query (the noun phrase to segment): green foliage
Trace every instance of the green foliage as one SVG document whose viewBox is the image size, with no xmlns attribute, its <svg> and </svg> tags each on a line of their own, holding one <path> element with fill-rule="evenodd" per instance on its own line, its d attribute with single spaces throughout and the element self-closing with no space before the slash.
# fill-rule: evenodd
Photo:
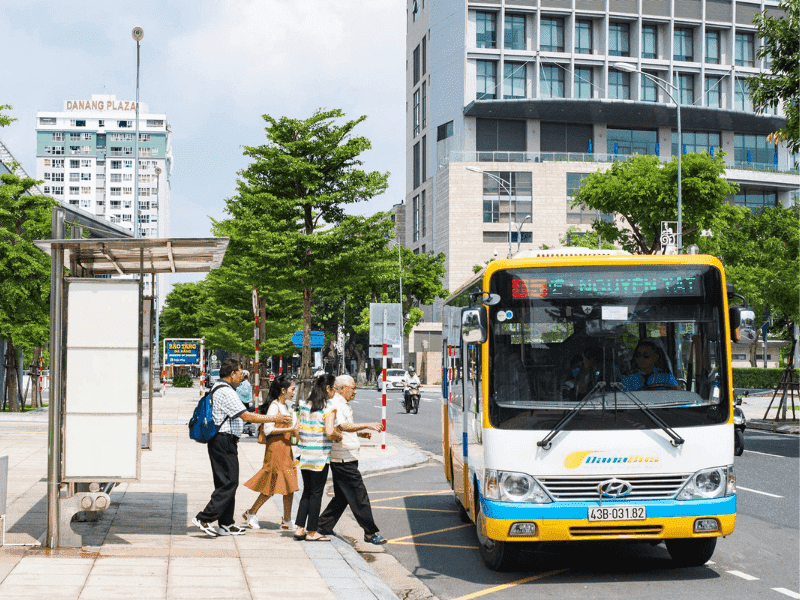
<svg viewBox="0 0 800 600">
<path fill-rule="evenodd" d="M 602 240 L 618 244 L 624 249 L 635 254 L 655 254 L 661 252 L 660 233 L 662 221 L 677 221 L 677 156 L 670 163 L 661 163 L 658 157 L 636 155 L 623 162 L 616 162 L 605 172 L 594 172 L 584 179 L 574 198 L 572 207 L 581 206 L 621 217 L 622 223 L 597 222 L 594 226 Z M 684 247 L 697 242 L 702 229 L 718 229 L 720 222 L 719 213 L 727 198 L 738 190 L 738 186 L 724 179 L 725 166 L 722 151 L 712 157 L 705 152 L 701 154 L 693 153 L 682 156 L 682 222 Z"/>
<path fill-rule="evenodd" d="M 757 38 L 764 38 L 764 43 L 758 48 L 757 58 L 770 60 L 771 74 L 762 73 L 747 79 L 754 107 L 758 111 L 762 111 L 769 107 L 777 106 L 780 100 L 787 118 L 786 126 L 773 134 L 771 138 L 773 142 L 785 140 L 792 152 L 800 152 L 800 72 L 797 67 L 800 62 L 800 0 L 781 0 L 779 6 L 786 13 L 786 17 L 767 16 L 766 12 L 757 14 L 753 22 L 757 25 Z"/>
<path fill-rule="evenodd" d="M 594 249 L 598 249 L 598 232 L 593 230 L 585 232 L 574 226 L 568 228 L 564 237 L 559 239 L 560 243 L 565 247 L 580 247 Z M 601 241 L 601 249 L 616 249 L 616 246 L 606 241 Z"/>
<path fill-rule="evenodd" d="M 767 310 L 775 320 L 785 319 L 795 324 L 800 317 L 798 298 L 800 291 L 800 266 L 798 252 L 800 245 L 800 208 L 772 207 L 753 212 L 741 207 L 728 206 L 723 213 L 728 224 L 711 238 L 702 238 L 699 244 L 702 251 L 719 257 L 725 266 L 727 280 L 733 283 L 737 292 L 745 296 L 759 318 Z"/>
<path fill-rule="evenodd" d="M 0 105 L 0 123 L 0 127 L 4 127 L 17 120 L 18 119 L 14 118 L 2 113 L 1 111 L 5 110 L 9 110 L 13 108 L 11 105 Z"/>
<path fill-rule="evenodd" d="M 495 258 L 491 258 L 485 262 L 483 266 L 479 265 L 473 265 L 472 269 L 475 274 L 479 273 L 484 267 L 488 265 L 495 260 L 497 260 Z"/>
<path fill-rule="evenodd" d="M 58 205 L 53 199 L 42 196 L 29 195 L 29 190 L 41 182 L 11 174 L 2 174 L 0 178 L 0 338 L 7 340 L 20 347 L 46 346 L 49 338 L 50 261 L 47 255 L 32 244 L 33 240 L 49 238 L 51 224 L 51 207 Z"/>
<path fill-rule="evenodd" d="M 175 338 L 195 339 L 203 337 L 204 322 L 204 308 L 208 301 L 207 286 L 205 281 L 176 284 L 165 299 L 165 304 L 160 314 L 159 328 L 162 339 Z"/>
<path fill-rule="evenodd" d="M 176 374 L 172 379 L 172 386 L 176 388 L 190 388 L 193 386 L 193 382 L 190 376 L 184 373 Z"/>
<path fill-rule="evenodd" d="M 775 388 L 779 382 L 784 369 L 776 368 L 733 368 L 733 388 L 765 389 Z"/>
</svg>

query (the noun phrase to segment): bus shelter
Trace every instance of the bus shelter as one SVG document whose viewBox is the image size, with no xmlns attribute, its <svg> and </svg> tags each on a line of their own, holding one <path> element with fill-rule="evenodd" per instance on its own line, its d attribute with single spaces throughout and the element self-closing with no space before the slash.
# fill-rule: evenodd
<svg viewBox="0 0 800 600">
<path fill-rule="evenodd" d="M 85 239 L 73 232 L 72 239 L 65 239 L 63 209 L 53 210 L 53 239 L 34 242 L 51 257 L 51 384 L 49 419 L 47 524 L 46 543 L 48 547 L 81 546 L 81 537 L 73 532 L 69 523 L 77 512 L 105 510 L 110 504 L 109 492 L 114 483 L 139 481 L 141 473 L 141 451 L 152 446 L 153 340 L 156 309 L 151 296 L 144 296 L 145 277 L 150 277 L 152 291 L 156 274 L 207 272 L 220 266 L 228 244 L 228 238 L 119 238 Z"/>
</svg>

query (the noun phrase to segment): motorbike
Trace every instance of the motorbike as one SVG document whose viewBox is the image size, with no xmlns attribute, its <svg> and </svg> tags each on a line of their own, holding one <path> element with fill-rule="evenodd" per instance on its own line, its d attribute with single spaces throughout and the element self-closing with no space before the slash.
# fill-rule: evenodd
<svg viewBox="0 0 800 600">
<path fill-rule="evenodd" d="M 243 433 L 251 437 L 256 436 L 258 429 L 258 424 L 254 423 L 244 422 Z M 250 412 L 255 412 L 253 403 L 245 405 L 249 413 Z"/>
<path fill-rule="evenodd" d="M 735 456 L 741 456 L 744 451 L 744 433 L 746 426 L 746 418 L 740 406 L 742 403 L 742 395 L 746 397 L 748 392 L 745 392 L 741 395 L 735 395 L 734 406 L 734 413 L 733 417 L 734 425 L 734 452 Z"/>
<path fill-rule="evenodd" d="M 413 411 L 413 415 L 418 413 L 420 399 L 419 384 L 417 383 L 409 383 L 404 394 L 404 403 L 406 414 Z"/>
</svg>

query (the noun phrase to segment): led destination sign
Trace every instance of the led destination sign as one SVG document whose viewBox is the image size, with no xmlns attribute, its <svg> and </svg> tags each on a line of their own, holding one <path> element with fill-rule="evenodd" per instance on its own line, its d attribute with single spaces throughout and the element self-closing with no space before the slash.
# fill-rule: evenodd
<svg viewBox="0 0 800 600">
<path fill-rule="evenodd" d="M 516 272 L 512 279 L 511 288 L 512 298 L 570 298 L 639 296 L 647 294 L 655 296 L 666 297 L 701 296 L 702 290 L 701 275 L 699 271 L 685 271 L 679 274 L 666 271 L 651 271 L 639 270 L 634 273 L 585 272 L 581 273 L 564 273 L 554 274 L 543 277 L 541 273 L 536 275 Z"/>
</svg>

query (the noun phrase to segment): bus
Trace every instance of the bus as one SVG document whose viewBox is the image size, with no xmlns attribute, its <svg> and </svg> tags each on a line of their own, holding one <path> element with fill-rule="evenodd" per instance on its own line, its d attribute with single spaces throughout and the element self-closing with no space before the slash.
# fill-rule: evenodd
<svg viewBox="0 0 800 600">
<path fill-rule="evenodd" d="M 673 561 L 682 566 L 704 565 L 711 557 L 718 537 L 732 534 L 737 514 L 733 451 L 734 440 L 730 341 L 752 336 L 753 312 L 742 306 L 730 306 L 723 265 L 708 255 L 636 256 L 619 251 L 565 249 L 494 261 L 448 298 L 443 309 L 443 465 L 463 522 L 474 522 L 482 560 L 493 571 L 507 568 L 523 542 L 630 540 L 664 543 Z"/>
</svg>

